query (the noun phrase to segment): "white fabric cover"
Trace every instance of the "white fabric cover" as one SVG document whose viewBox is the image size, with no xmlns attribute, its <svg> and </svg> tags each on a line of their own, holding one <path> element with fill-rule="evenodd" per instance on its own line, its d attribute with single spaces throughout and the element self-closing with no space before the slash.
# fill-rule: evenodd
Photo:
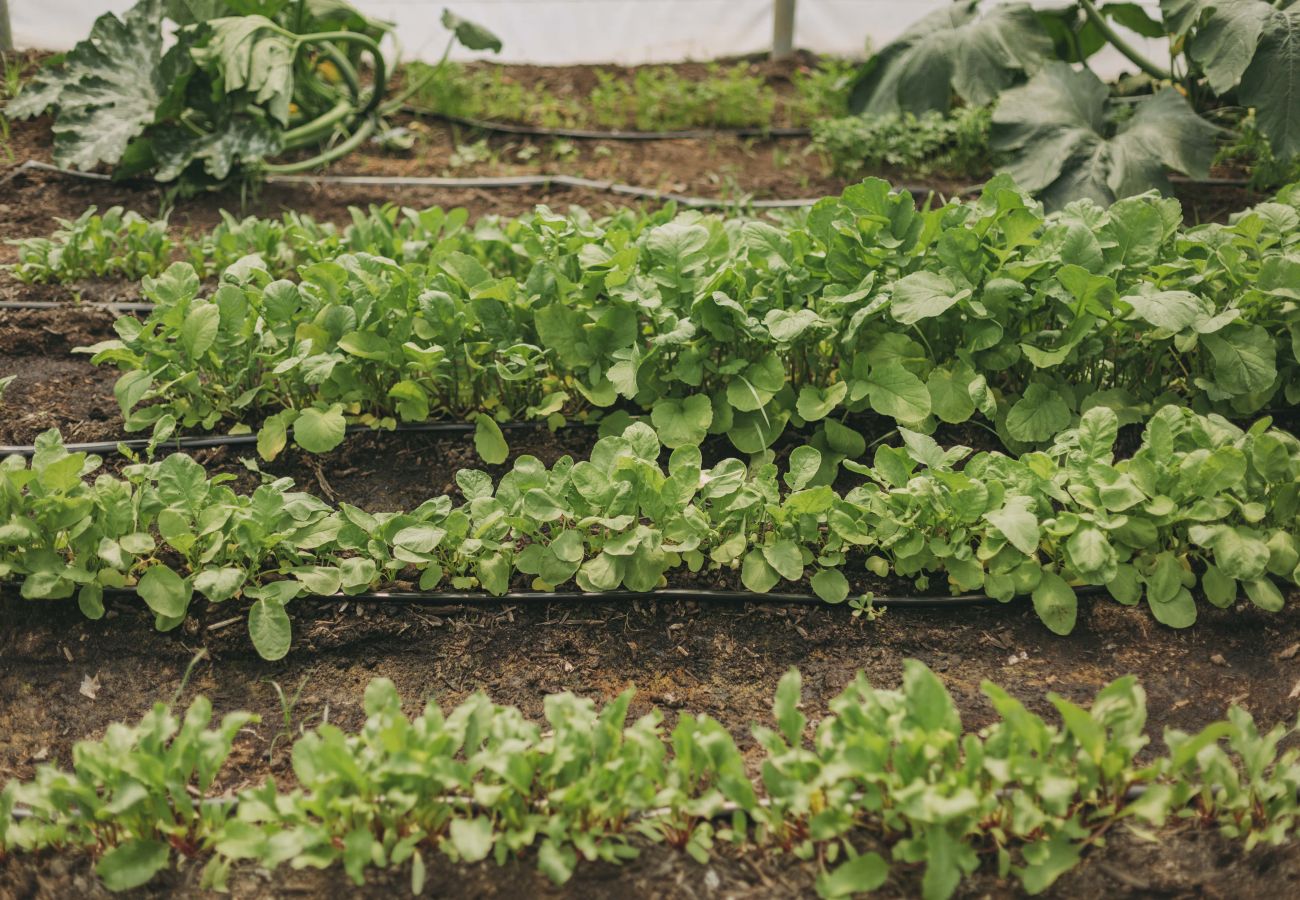
<svg viewBox="0 0 1300 900">
<path fill-rule="evenodd" d="M 352 0 L 353 4 L 369 15 L 395 22 L 403 59 L 437 60 L 446 45 L 447 33 L 437 21 L 444 6 L 495 31 L 503 39 L 504 51 L 493 59 L 503 62 L 550 64 L 616 63 L 629 64 L 710 59 L 761 51 L 771 46 L 773 0 Z M 863 56 L 867 42 L 881 47 L 920 17 L 946 3 L 941 0 L 796 0 L 795 46 L 813 51 L 853 57 Z M 16 47 L 66 50 L 87 34 L 94 19 L 105 11 L 123 12 L 134 0 L 9 0 Z M 1108 48 L 1092 60 L 1092 68 L 1105 77 L 1134 68 Z M 1169 52 L 1163 42 L 1131 37 L 1154 60 L 1166 64 Z M 1159 0 L 1140 0 L 1144 6 L 1156 8 Z M 460 51 L 457 59 L 479 56 Z"/>
</svg>

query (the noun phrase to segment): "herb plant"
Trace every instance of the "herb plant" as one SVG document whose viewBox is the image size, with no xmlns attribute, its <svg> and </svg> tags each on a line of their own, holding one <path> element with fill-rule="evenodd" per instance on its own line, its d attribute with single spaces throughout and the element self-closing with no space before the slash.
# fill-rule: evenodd
<svg viewBox="0 0 1300 900">
<path fill-rule="evenodd" d="M 985 176 L 992 168 L 992 155 L 989 144 L 991 110 L 987 107 L 962 107 L 948 114 L 930 110 L 919 115 L 908 112 L 876 116 L 868 115 L 828 119 L 815 122 L 812 127 L 813 145 L 829 156 L 835 171 L 842 175 L 858 177 L 885 167 L 920 174 L 936 173 L 971 178 Z"/>
<path fill-rule="evenodd" d="M 360 887 L 371 868 L 407 868 L 413 893 L 423 892 L 433 855 L 461 864 L 493 859 L 499 866 L 527 851 L 553 883 L 564 885 L 584 861 L 623 862 L 655 842 L 677 847 L 706 864 L 721 845 L 812 861 L 820 897 L 837 898 L 870 891 L 919 869 L 921 897 L 945 900 L 978 868 L 993 867 L 1032 895 L 1046 890 L 1115 824 L 1130 823 L 1146 835 L 1186 816 L 1245 844 L 1283 844 L 1296 833 L 1300 763 L 1296 749 L 1279 750 L 1300 729 L 1279 725 L 1263 736 L 1248 712 L 1236 707 L 1196 735 L 1166 732 L 1167 753 L 1148 751 L 1146 694 L 1131 676 L 1102 687 L 1089 708 L 1049 693 L 1061 723 L 1046 721 L 989 681 L 981 686 L 997 717 L 977 733 L 967 732 L 943 682 L 920 662 L 907 660 L 898 690 L 876 688 L 861 674 L 820 714 L 815 728 L 800 707 L 802 679 L 793 669 L 777 685 L 769 723 L 753 726 L 762 779 L 752 780 L 734 737 L 708 716 L 683 713 L 670 733 L 658 709 L 628 723 L 631 688 L 602 706 L 565 692 L 544 698 L 544 727 L 478 693 L 447 712 L 431 699 L 417 717 L 407 718 L 393 683 L 377 678 L 365 688 L 365 723 L 354 733 L 323 723 L 295 740 L 292 756 L 296 788 L 282 789 L 272 780 L 244 789 L 230 802 L 206 795 L 248 713 L 232 713 L 215 729 L 207 699 L 195 700 L 182 723 L 161 704 L 135 728 L 115 723 L 103 741 L 78 743 L 70 772 L 45 763 L 31 782 L 10 782 L 0 794 L 0 853 L 55 849 L 100 853 L 97 869 L 107 888 L 121 890 L 145 884 L 174 859 L 206 859 L 204 885 L 224 890 L 233 865 L 340 867 Z"/>
<path fill-rule="evenodd" d="M 606 418 L 614 428 L 645 412 L 673 447 L 722 433 L 745 454 L 767 449 L 790 426 L 821 430 L 827 447 L 859 440 L 845 415 L 872 412 L 920 432 L 973 419 L 989 424 L 1013 449 L 1043 444 L 1093 406 L 1108 406 L 1125 422 L 1141 420 L 1172 399 L 1238 417 L 1300 397 L 1300 366 L 1290 334 L 1300 320 L 1292 288 L 1300 194 L 1291 188 L 1227 224 L 1182 228 L 1177 203 L 1147 195 L 1103 207 L 1086 201 L 1049 216 L 1000 177 L 976 201 L 918 210 L 911 197 L 874 178 L 821 201 L 791 227 L 683 213 L 673 218 L 625 215 L 601 224 L 540 209 L 535 215 L 435 241 L 406 263 L 362 252 L 301 266 L 299 282 L 278 279 L 254 256 L 231 268 L 209 298 L 192 268 L 180 263 L 144 286 L 158 306 L 144 322 L 128 316 L 118 323 L 120 339 L 89 347 L 96 361 L 124 369 L 116 390 L 128 430 L 212 429 L 260 420 L 264 456 L 274 455 L 301 419 L 316 433 L 298 444 L 317 453 L 336 447 L 348 422 L 381 427 L 432 418 L 564 420 Z M 429 212 L 431 235 L 445 222 Z"/>
<path fill-rule="evenodd" d="M 903 429 L 903 447 L 878 446 L 868 466 L 862 441 L 830 430 L 825 444 L 795 448 L 783 473 L 768 454 L 703 466 L 699 449 L 687 442 L 659 461 L 681 425 L 637 423 L 597 442 L 588 461 L 562 457 L 549 471 L 536 457 L 520 456 L 495 485 L 486 472 L 464 469 L 456 474 L 462 502 L 438 496 L 405 513 L 370 513 L 296 492 L 288 479 L 268 481 L 250 495 L 236 494 L 183 453 L 125 467 L 122 478 L 95 474 L 101 460 L 65 450 L 54 432 L 43 435 L 30 462 L 15 456 L 0 465 L 0 577 L 20 579 L 22 597 L 35 600 L 76 598 L 86 616 L 102 616 L 104 591 L 133 585 L 165 630 L 181 624 L 196 592 L 215 604 L 246 598 L 252 642 L 268 659 L 285 656 L 292 640 L 286 605 L 299 596 L 360 593 L 395 579 L 500 595 L 521 584 L 545 591 L 572 582 L 585 591 L 653 591 L 675 572 L 730 571 L 758 594 L 805 579 L 825 602 L 842 603 L 865 574 L 892 574 L 954 593 L 982 591 L 1000 600 L 1030 594 L 1039 617 L 1057 634 L 1072 631 L 1077 613 L 1076 585 L 1102 585 L 1121 604 L 1145 602 L 1163 624 L 1185 628 L 1197 619 L 1196 586 L 1214 606 L 1231 606 L 1242 591 L 1258 607 L 1276 612 L 1285 602 L 1276 582 L 1300 584 L 1300 442 L 1263 421 L 1247 430 L 1170 405 L 1151 417 L 1136 455 L 1118 462 L 1112 454 L 1120 420 L 1104 406 L 1091 409 L 1047 449 L 1016 458 L 959 447 L 944 451 L 929 437 Z M 309 449 L 340 436 L 344 422 L 337 405 L 297 423 L 297 440 Z M 842 465 L 862 481 L 847 492 L 832 489 Z"/>
</svg>

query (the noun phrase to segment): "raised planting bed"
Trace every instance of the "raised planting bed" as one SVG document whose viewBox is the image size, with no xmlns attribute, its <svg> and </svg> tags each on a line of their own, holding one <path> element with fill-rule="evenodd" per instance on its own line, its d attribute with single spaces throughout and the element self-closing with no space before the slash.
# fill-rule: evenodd
<svg viewBox="0 0 1300 900">
<path fill-rule="evenodd" d="M 8 580 L 36 577 L 25 598 L 12 582 L 0 589 L 0 779 L 33 780 L 44 763 L 70 768 L 74 741 L 102 738 L 111 722 L 136 724 L 158 700 L 180 710 L 203 693 L 219 716 L 243 710 L 262 716 L 232 732 L 230 756 L 198 793 L 233 798 L 273 777 L 280 791 L 321 787 L 293 768 L 292 743 L 326 723 L 352 735 L 363 728 L 366 684 L 386 676 L 412 717 L 431 696 L 447 710 L 479 689 L 544 731 L 547 697 L 567 689 L 603 707 L 634 683 L 627 723 L 659 708 L 665 738 L 689 716 L 712 715 L 739 752 L 735 773 L 766 797 L 764 740 L 750 726 L 798 731 L 789 688 L 772 714 L 780 678 L 800 669 L 807 742 L 858 670 L 886 690 L 903 684 L 905 659 L 923 661 L 951 693 L 962 731 L 974 733 L 999 719 L 979 685 L 992 680 L 1063 734 L 1082 723 L 1063 724 L 1049 691 L 1086 708 L 1107 683 L 1131 673 L 1146 691 L 1146 716 L 1133 767 L 1152 765 L 1168 753 L 1163 730 L 1199 731 L 1242 707 L 1263 730 L 1294 724 L 1300 683 L 1300 623 L 1294 582 L 1298 456 L 1293 439 L 1250 424 L 1273 411 L 1291 425 L 1288 269 L 1296 232 L 1283 203 L 1264 210 L 1272 229 L 1230 236 L 1250 252 L 1211 264 L 1173 215 L 1158 259 L 1087 273 L 1113 286 L 1097 295 L 1125 340 L 1053 363 L 1057 390 L 1111 388 L 1103 373 L 1122 353 L 1145 354 L 1151 370 L 1126 382 L 1146 406 L 1124 415 L 1094 410 L 1069 437 L 1053 435 L 1008 449 L 982 412 L 958 422 L 918 422 L 870 404 L 815 417 L 806 365 L 781 366 L 792 416 L 751 469 L 728 428 L 665 448 L 658 441 L 684 423 L 653 414 L 656 398 L 684 405 L 690 392 L 624 397 L 608 408 L 576 399 L 577 366 L 560 372 L 575 396 L 557 409 L 573 427 L 605 408 L 605 432 L 623 433 L 633 415 L 650 421 L 601 445 L 599 427 L 546 428 L 538 397 L 500 417 L 506 448 L 480 433 L 345 432 L 325 453 L 285 440 L 191 451 L 189 463 L 160 438 L 157 467 L 105 452 L 99 469 L 52 449 L 4 464 L 5 529 L 40 521 L 40 539 L 0 546 Z M 631 833 L 628 816 L 611 833 L 641 853 L 635 861 L 578 863 L 562 890 L 569 844 L 524 840 L 497 862 L 450 862 L 482 849 L 481 824 L 451 826 L 420 844 L 425 893 L 799 896 L 820 889 L 849 855 L 800 812 L 736 844 L 718 836 L 706 853 L 676 832 Z M 1091 813 L 1048 897 L 1101 897 L 1196 893 L 1290 896 L 1300 880 L 1284 765 L 1265 822 L 1276 838 L 1248 851 L 1225 799 L 1152 823 Z M 113 389 L 122 372 L 72 351 L 149 320 L 150 311 L 55 310 L 0 312 L 5 444 L 33 444 L 52 427 L 68 441 L 133 437 Z M 948 249 L 859 263 L 855 278 L 812 278 L 816 290 L 877 274 L 890 289 L 871 328 L 931 345 L 917 382 L 962 357 L 941 344 L 1003 263 L 983 259 L 970 293 L 938 314 L 904 322 L 888 310 L 901 280 L 920 270 L 965 285 Z M 156 195 L 130 186 L 84 183 L 29 171 L 14 177 L 0 226 L 8 238 L 49 235 L 51 213 L 74 220 L 90 202 L 156 214 Z M 226 876 L 236 896 L 388 896 L 411 889 L 411 862 L 363 867 L 301 870 L 235 859 Z M 74 839 L 33 852 L 0 852 L 0 895 L 103 895 L 108 841 Z M 493 599 L 487 591 L 576 590 L 572 573 L 641 529 L 660 536 L 645 572 L 620 572 L 619 589 L 661 586 L 700 593 L 698 598 Z M 1268 336 L 1273 368 L 1265 390 L 1222 391 L 1219 362 L 1191 334 L 1227 308 Z M 239 423 L 255 433 L 283 409 L 317 409 L 312 390 L 185 422 L 182 393 L 160 375 L 150 400 L 127 405 L 127 415 L 165 405 L 184 434 L 223 434 Z M 250 208 L 264 214 L 299 209 L 343 231 L 348 207 L 395 199 L 381 187 L 270 188 Z M 864 814 L 848 831 L 852 849 L 888 860 L 883 896 L 915 896 L 935 886 L 894 832 Z M 187 312 L 221 303 L 216 272 L 196 272 L 193 296 L 115 276 L 71 281 L 87 300 L 159 299 Z M 205 897 L 203 869 L 220 851 L 185 831 L 160 851 L 174 861 L 142 890 Z M 400 202 L 518 216 L 541 200 L 561 209 L 572 193 L 419 191 Z M 1021 875 L 999 867 L 998 841 L 979 823 L 963 836 L 976 864 L 955 896 L 1023 896 Z M 184 360 L 203 334 L 181 318 L 149 352 L 175 353 L 176 374 L 204 375 L 195 397 L 217 397 L 234 349 Z M 1055 257 L 1043 268 L 1007 244 L 997 242 L 1029 294 L 1061 305 L 1070 261 Z M 1150 294 L 1184 292 L 1205 315 L 1165 333 L 1125 298 Z M 324 276 L 297 273 L 293 261 L 273 274 L 292 279 L 273 291 L 263 274 L 227 278 L 224 296 L 323 290 Z M 861 599 L 959 591 L 1019 599 L 960 609 L 920 610 Z M 1041 375 L 1039 367 L 985 360 L 984 378 L 1009 409 Z M 180 206 L 167 225 L 173 240 L 211 231 L 229 195 Z M 308 595 L 345 585 L 355 589 L 450 590 L 475 595 L 416 603 Z M 686 550 L 666 507 L 688 481 L 700 499 L 700 543 Z M 560 477 L 583 464 L 640 488 L 636 504 Z M 772 255 L 708 260 L 770 290 Z M 839 604 L 707 598 L 706 591 L 765 591 L 841 599 Z M 524 285 L 530 273 L 475 241 L 456 249 Z M 355 511 L 362 536 L 342 534 L 348 510 L 415 514 L 390 534 Z M 30 286 L 9 277 L 3 299 L 66 300 L 70 285 Z M 594 276 L 572 308 L 589 317 L 614 306 Z M 845 216 L 844 232 L 870 248 L 882 245 L 871 216 Z M 1016 343 L 1059 350 L 1047 319 L 1020 328 Z M 360 269 L 341 281 L 339 311 L 364 304 Z M 230 517 L 279 522 L 274 540 L 232 530 Z M 216 590 L 238 568 L 246 595 L 209 603 L 202 588 Z M 465 423 L 482 410 L 456 407 L 407 418 Z M 141 596 L 88 590 L 76 609 L 84 572 L 103 588 L 145 586 Z M 1039 834 L 1006 842 L 1016 868 Z M 692 297 L 716 271 L 667 286 Z M 1225 419 L 1157 409 L 1170 400 L 1233 419 Z M 647 283 L 670 269 L 649 259 L 633 268 Z M 322 529 L 311 537 L 282 520 L 302 513 Z M 854 435 L 851 446 L 828 441 L 827 418 Z M 941 232 L 964 233 L 955 220 L 919 212 Z M 706 392 L 748 403 L 723 377 Z M 643 337 L 671 333 L 670 323 L 646 316 Z M 581 242 L 553 251 L 561 274 Z M 1064 404 L 1071 427 L 1085 408 L 1073 394 Z M 362 426 L 365 410 L 348 408 L 336 418 Z M 39 220 L 24 205 L 45 190 Z M 1070 750 L 1070 773 L 1093 752 Z M 365 378 L 381 368 L 353 353 Z M 601 195 L 577 197 L 603 215 Z M 971 446 L 982 462 L 945 452 Z M 1103 224 L 1102 261 L 1115 251 Z M 933 695 L 919 712 L 945 714 Z M 473 300 L 448 278 L 443 292 Z M 854 875 L 874 884 L 876 862 Z M 816 359 L 813 345 L 783 356 Z M 748 294 L 758 323 L 768 309 Z"/>
</svg>

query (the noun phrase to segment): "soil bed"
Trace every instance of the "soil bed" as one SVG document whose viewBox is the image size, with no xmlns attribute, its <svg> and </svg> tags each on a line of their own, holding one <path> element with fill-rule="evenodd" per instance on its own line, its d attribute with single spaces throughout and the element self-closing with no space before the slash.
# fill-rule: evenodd
<svg viewBox="0 0 1300 900">
<path fill-rule="evenodd" d="M 429 695 L 450 706 L 478 688 L 540 720 L 544 695 L 564 690 L 607 701 L 631 682 L 640 688 L 631 715 L 662 707 L 670 728 L 679 710 L 713 715 L 755 756 L 750 723 L 767 723 L 775 682 L 792 665 L 804 673 L 806 710 L 815 714 L 862 669 L 877 685 L 897 686 L 904 658 L 919 658 L 941 674 L 971 730 L 992 720 L 978 684 L 991 678 L 1054 722 L 1047 690 L 1084 703 L 1109 680 L 1133 672 L 1147 689 L 1153 747 L 1165 727 L 1192 730 L 1223 716 L 1230 702 L 1247 707 L 1263 728 L 1295 720 L 1300 696 L 1300 598 L 1292 595 L 1284 612 L 1220 611 L 1201 603 L 1198 625 L 1178 632 L 1159 626 L 1144 608 L 1126 609 L 1107 599 L 1082 599 L 1076 632 L 1062 639 L 1049 633 L 1026 603 L 953 611 L 891 610 L 876 621 L 853 617 L 848 608 L 737 602 L 505 603 L 447 607 L 296 601 L 294 649 L 286 660 L 268 664 L 251 650 L 240 606 L 196 603 L 193 617 L 173 633 L 159 634 L 140 603 L 116 599 L 101 622 L 84 620 L 71 603 L 26 602 L 4 589 L 0 607 L 0 780 L 30 776 L 41 761 L 68 763 L 74 741 L 102 735 L 109 721 L 138 719 L 154 701 L 170 699 L 196 650 L 209 650 L 183 697 L 203 692 L 221 713 L 244 707 L 262 714 L 264 723 L 241 734 L 220 788 L 237 789 L 271 775 L 292 783 L 283 736 L 267 758 L 282 716 L 273 681 L 292 694 L 305 681 L 293 728 L 328 719 L 347 729 L 360 725 L 362 689 L 376 675 L 393 679 L 413 713 Z M 531 161 L 521 160 L 521 138 L 487 137 L 485 159 L 452 165 L 452 153 L 482 136 L 430 120 L 419 123 L 417 149 L 407 156 L 366 149 L 331 171 L 373 174 L 473 175 L 563 171 L 706 196 L 812 197 L 841 190 L 801 139 L 759 140 L 728 138 L 637 143 L 577 142 L 562 154 L 545 138 Z M 4 395 L 0 442 L 27 443 L 46 428 L 59 427 L 68 442 L 119 437 L 122 423 L 111 388 L 119 373 L 70 351 L 113 335 L 109 311 L 0 312 L 0 375 L 18 375 Z M 1295 896 L 1300 892 L 1300 845 L 1251 852 L 1188 823 L 1147 844 L 1117 828 L 1047 895 L 1056 897 Z M 425 435 L 358 435 L 324 458 L 288 451 L 264 471 L 293 477 L 303 490 L 375 510 L 398 509 L 454 489 L 456 468 L 481 467 L 468 438 Z M 291 208 L 325 221 L 348 222 L 348 205 L 465 206 L 472 215 L 525 213 L 541 202 L 560 210 L 577 203 L 599 215 L 630 201 L 597 191 L 267 186 L 243 204 L 235 191 L 183 202 L 169 219 L 177 231 L 209 230 L 222 209 L 271 217 Z M 650 846 L 641 859 L 625 867 L 581 865 L 565 896 L 807 896 L 816 869 L 787 857 L 722 855 L 706 867 L 671 849 Z M 56 217 L 75 218 L 90 204 L 157 215 L 165 198 L 157 187 L 85 181 L 0 166 L 0 240 L 50 234 Z M 0 859 L 0 897 L 106 896 L 84 856 L 51 854 Z M 364 891 L 355 891 L 340 871 L 260 873 L 243 869 L 232 884 L 235 897 L 390 896 L 407 890 L 405 872 L 374 874 Z M 429 896 L 557 896 L 529 858 L 506 867 L 430 865 Z M 0 273 L 0 300 L 137 300 L 135 283 L 109 279 L 68 286 L 28 286 Z M 1178 186 L 1189 221 L 1217 220 L 1260 199 L 1236 187 Z M 508 437 L 513 453 L 530 452 L 549 464 L 564 453 L 585 457 L 595 432 L 573 429 Z M 13 125 L 14 158 L 49 160 L 49 121 Z M 258 482 L 242 463 L 251 447 L 194 453 L 209 471 L 237 473 L 241 490 Z M 958 891 L 960 897 L 1018 897 L 1017 890 L 987 867 Z M 143 896 L 198 896 L 197 866 L 159 879 Z M 915 896 L 920 873 L 900 868 L 884 896 Z M 941 437 L 980 447 L 978 430 Z M 16 260 L 15 248 L 0 242 L 0 264 Z M 949 193 L 962 185 L 934 180 L 933 187 Z M 575 71 L 535 77 L 592 77 Z"/>
<path fill-rule="evenodd" d="M 1282 614 L 1202 609 L 1202 623 L 1184 632 L 1161 628 L 1144 610 L 1122 608 L 1109 601 L 1083 602 L 1077 631 L 1066 639 L 1049 634 L 1026 604 L 952 612 L 890 611 L 874 622 L 853 618 L 845 608 L 719 603 L 648 603 L 496 604 L 469 610 L 298 601 L 295 645 L 288 659 L 269 664 L 253 655 L 235 608 L 198 604 L 195 616 L 174 634 L 157 634 L 140 604 L 116 601 L 102 622 L 84 621 L 70 604 L 37 604 L 7 596 L 0 608 L 8 627 L 0 641 L 0 778 L 28 776 L 42 759 L 66 762 L 75 739 L 100 735 L 111 720 L 137 718 L 157 699 L 169 700 L 194 652 L 206 647 L 212 659 L 200 663 L 184 697 L 203 692 L 221 712 L 245 707 L 263 714 L 263 724 L 242 733 L 220 788 L 238 788 L 272 774 L 291 781 L 282 737 L 273 761 L 266 754 L 282 719 L 273 681 L 290 693 L 306 680 L 293 728 L 327 717 L 344 729 L 359 726 L 361 690 L 372 676 L 393 678 L 412 713 L 430 696 L 449 706 L 478 688 L 539 720 L 545 694 L 565 690 L 607 701 L 631 682 L 639 688 L 632 716 L 660 706 L 670 728 L 679 709 L 717 717 L 755 759 L 749 723 L 765 723 L 776 680 L 792 665 L 804 673 L 806 710 L 817 712 L 861 669 L 882 687 L 898 684 L 903 658 L 918 658 L 941 674 L 971 730 L 992 720 L 978 689 L 981 679 L 995 679 L 1039 713 L 1055 718 L 1043 696 L 1049 689 L 1084 703 L 1107 681 L 1132 671 L 1147 688 L 1155 747 L 1164 727 L 1193 730 L 1222 715 L 1230 702 L 1246 706 L 1263 726 L 1294 719 L 1300 660 L 1291 649 L 1300 630 L 1300 611 L 1293 602 Z M 1151 846 L 1121 833 L 1058 884 L 1053 896 L 1293 895 L 1300 880 L 1295 846 L 1244 854 L 1237 846 L 1187 824 Z M 731 895 L 788 896 L 809 890 L 813 869 L 785 858 L 722 859 L 706 868 L 673 851 L 656 847 L 629 869 L 581 866 L 572 889 L 577 896 L 710 894 L 715 876 Z M 0 896 L 52 896 L 91 890 L 86 862 L 55 855 L 0 861 Z M 492 865 L 438 870 L 437 890 L 479 896 L 548 892 L 530 857 L 501 871 Z M 250 871 L 239 874 L 237 896 L 277 896 L 300 889 L 337 897 L 353 893 L 341 874 L 279 871 L 268 880 Z M 960 896 L 1015 896 L 1017 892 L 986 869 Z M 155 890 L 197 894 L 195 870 L 162 880 Z M 373 879 L 366 896 L 403 888 L 403 872 Z M 918 887 L 915 873 L 901 872 L 888 894 L 914 895 Z M 80 689 L 91 678 L 93 699 Z"/>
</svg>

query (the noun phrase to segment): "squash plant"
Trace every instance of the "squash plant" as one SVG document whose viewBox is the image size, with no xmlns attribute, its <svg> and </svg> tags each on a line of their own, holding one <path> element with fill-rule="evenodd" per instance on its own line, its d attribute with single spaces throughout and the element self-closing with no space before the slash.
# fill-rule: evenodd
<svg viewBox="0 0 1300 900">
<path fill-rule="evenodd" d="M 977 106 L 996 103 L 991 147 L 1005 154 L 1008 169 L 1055 208 L 1080 197 L 1113 199 L 1164 186 L 1164 171 L 1171 168 L 1197 179 L 1206 178 L 1221 124 L 1240 118 L 1240 110 L 1254 108 L 1257 125 L 1277 158 L 1285 162 L 1300 151 L 1300 1 L 1281 0 L 1161 0 L 1159 22 L 1132 2 L 1104 3 L 1082 0 L 1059 8 L 1035 10 L 1023 3 L 981 7 L 978 0 L 964 0 L 927 16 L 869 60 L 857 73 L 849 108 L 859 114 L 946 112 L 958 103 Z M 1088 58 L 1109 45 L 1138 69 L 1137 94 L 1118 105 L 1110 103 L 1110 91 L 1088 68 Z M 1167 66 L 1146 58 L 1115 25 L 1149 38 L 1168 37 L 1171 61 Z"/>
<path fill-rule="evenodd" d="M 41 72 L 7 107 L 6 115 L 20 119 L 54 111 L 55 162 L 86 171 L 106 163 L 118 179 L 150 172 L 160 182 L 175 182 L 187 191 L 222 184 L 235 175 L 266 171 L 295 171 L 325 163 L 360 146 L 379 128 L 387 86 L 387 64 L 378 44 L 391 26 L 364 16 L 343 0 L 141 0 L 120 18 L 109 12 L 95 21 L 91 33 L 57 64 Z M 477 47 L 501 45 L 484 30 L 449 15 L 443 16 L 455 39 Z M 318 149 L 319 153 L 285 163 L 271 162 L 279 156 Z M 369 67 L 371 85 L 363 85 L 362 72 Z"/>
</svg>

